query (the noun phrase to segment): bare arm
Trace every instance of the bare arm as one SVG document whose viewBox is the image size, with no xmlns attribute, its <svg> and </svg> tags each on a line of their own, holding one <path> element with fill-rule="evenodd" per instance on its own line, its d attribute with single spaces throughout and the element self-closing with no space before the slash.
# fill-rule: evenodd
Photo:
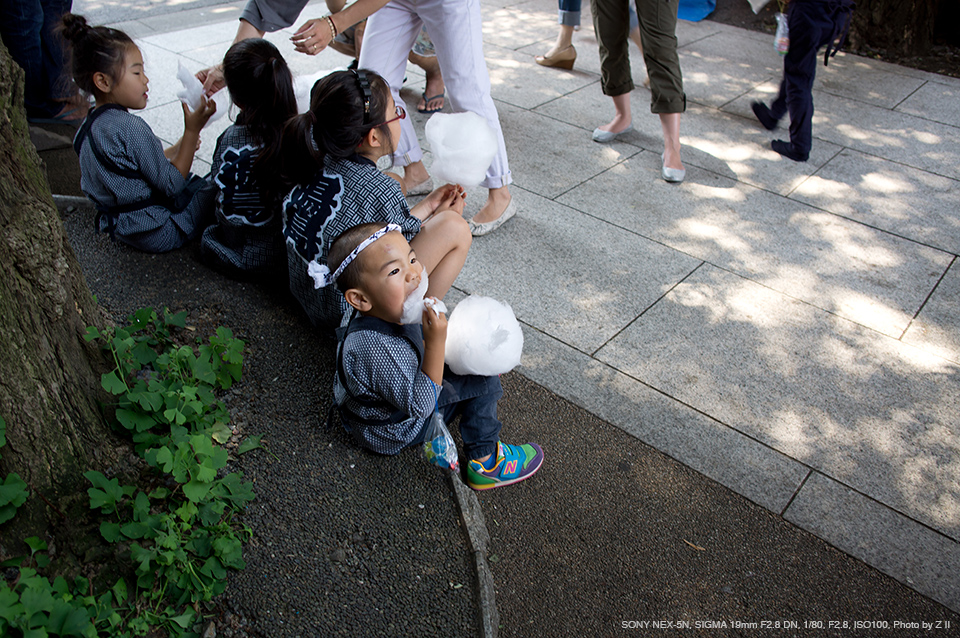
<svg viewBox="0 0 960 638">
<path fill-rule="evenodd" d="M 310 20 L 303 24 L 291 38 L 297 51 L 310 55 L 314 55 L 327 47 L 334 37 L 327 19 L 318 18 Z M 355 3 L 328 18 L 333 21 L 335 29 L 339 33 L 365 19 L 387 4 L 388 0 L 359 0 Z"/>
<path fill-rule="evenodd" d="M 447 330 L 447 320 L 444 313 L 435 314 L 433 309 L 426 308 L 423 314 L 424 355 L 422 365 L 422 371 L 438 386 L 442 385 L 444 364 L 446 334 Z"/>
<path fill-rule="evenodd" d="M 201 70 L 196 73 L 196 77 L 203 83 L 203 91 L 206 96 L 211 96 L 225 86 L 225 80 L 223 74 L 222 62 L 221 64 Z M 236 43 L 248 39 L 262 37 L 265 33 L 244 19 L 240 19 L 240 25 L 233 43 Z"/>
<path fill-rule="evenodd" d="M 216 110 L 216 103 L 201 96 L 201 106 L 195 111 L 191 112 L 186 104 L 182 104 L 185 127 L 184 133 L 178 145 L 174 144 L 175 154 L 170 159 L 171 163 L 175 166 L 184 178 L 188 177 L 199 142 L 200 131 Z"/>
</svg>

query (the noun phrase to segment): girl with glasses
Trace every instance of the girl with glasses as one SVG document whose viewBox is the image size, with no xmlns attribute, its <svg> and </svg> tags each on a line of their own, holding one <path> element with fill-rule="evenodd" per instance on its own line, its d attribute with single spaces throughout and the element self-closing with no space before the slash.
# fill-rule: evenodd
<svg viewBox="0 0 960 638">
<path fill-rule="evenodd" d="M 398 176 L 378 170 L 377 161 L 394 153 L 400 134 L 400 122 L 407 116 L 403 108 L 396 105 L 386 82 L 376 72 L 363 70 L 334 72 L 318 81 L 312 88 L 310 110 L 287 121 L 279 146 L 272 150 L 272 160 L 278 168 L 272 190 L 284 194 L 282 213 L 291 289 L 315 326 L 330 332 L 339 325 L 348 304 L 336 287 L 317 288 L 310 273 L 325 263 L 333 240 L 346 229 L 368 222 L 396 223 L 416 251 L 429 276 L 428 295 L 442 300 L 461 270 L 471 243 L 470 227 L 462 217 L 465 193 L 459 185 L 446 185 L 431 192 L 413 208 L 408 207 Z"/>
</svg>

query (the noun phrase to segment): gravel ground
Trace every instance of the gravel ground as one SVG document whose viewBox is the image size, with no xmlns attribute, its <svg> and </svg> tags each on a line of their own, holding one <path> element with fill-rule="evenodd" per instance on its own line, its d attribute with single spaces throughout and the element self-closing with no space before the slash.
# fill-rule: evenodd
<svg viewBox="0 0 960 638">
<path fill-rule="evenodd" d="M 478 634 L 476 576 L 448 484 L 441 474 L 412 451 L 396 457 L 378 457 L 354 446 L 339 427 L 323 427 L 332 396 L 333 345 L 313 332 L 306 319 L 281 285 L 240 283 L 223 277 L 199 263 L 195 247 L 164 255 L 149 255 L 126 249 L 93 232 L 90 210 L 78 210 L 64 214 L 65 225 L 92 292 L 117 322 L 143 305 L 188 312 L 188 324 L 204 337 L 223 324 L 246 342 L 243 380 L 224 397 L 237 425 L 248 434 L 261 434 L 270 452 L 252 451 L 232 464 L 253 482 L 257 497 L 241 518 L 253 531 L 253 539 L 245 548 L 246 569 L 232 574 L 222 605 L 230 613 L 220 620 L 219 636 L 260 636 L 274 638 L 304 636 L 469 636 Z"/>
</svg>

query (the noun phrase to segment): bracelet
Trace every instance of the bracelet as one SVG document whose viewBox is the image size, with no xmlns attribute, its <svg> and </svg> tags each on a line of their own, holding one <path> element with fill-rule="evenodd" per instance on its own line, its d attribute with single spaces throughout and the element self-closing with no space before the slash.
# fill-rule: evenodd
<svg viewBox="0 0 960 638">
<path fill-rule="evenodd" d="M 336 38 L 338 34 L 338 31 L 335 24 L 332 19 L 333 18 L 329 15 L 324 16 L 324 17 L 328 24 L 330 28 L 333 38 Z"/>
</svg>

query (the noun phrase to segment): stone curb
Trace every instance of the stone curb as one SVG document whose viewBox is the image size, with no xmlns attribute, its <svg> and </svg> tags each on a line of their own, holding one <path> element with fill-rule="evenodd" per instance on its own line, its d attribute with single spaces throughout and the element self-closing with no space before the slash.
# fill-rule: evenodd
<svg viewBox="0 0 960 638">
<path fill-rule="evenodd" d="M 486 638 L 498 638 L 499 616 L 496 605 L 494 581 L 486 557 L 488 545 L 490 538 L 479 501 L 475 493 L 464 485 L 458 474 L 450 473 L 448 479 L 453 489 L 454 496 L 458 506 L 469 549 L 473 556 L 477 577 L 478 603 L 481 619 L 481 637 Z"/>
</svg>

